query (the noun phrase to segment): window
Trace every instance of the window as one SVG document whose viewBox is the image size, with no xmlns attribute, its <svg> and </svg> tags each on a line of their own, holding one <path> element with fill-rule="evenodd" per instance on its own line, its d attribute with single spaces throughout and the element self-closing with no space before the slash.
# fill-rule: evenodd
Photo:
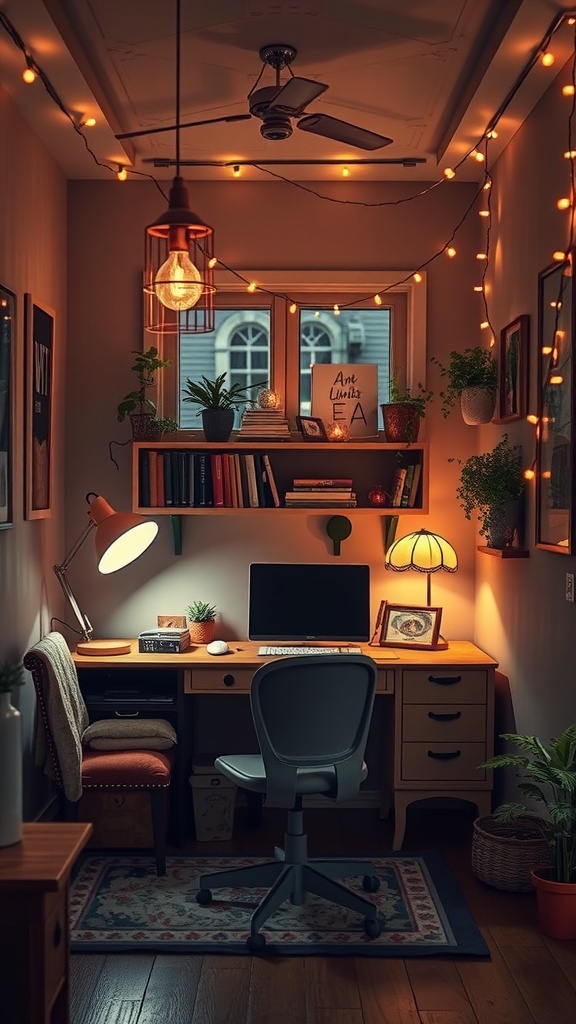
<svg viewBox="0 0 576 1024">
<path fill-rule="evenodd" d="M 176 415 L 183 429 L 199 429 L 198 407 L 182 401 L 182 388 L 188 378 L 199 380 L 203 375 L 211 379 L 226 371 L 228 384 L 239 383 L 242 387 L 265 381 L 284 397 L 286 415 L 293 421 L 296 415 L 310 415 L 310 368 L 313 363 L 376 363 L 378 367 L 379 403 L 388 402 L 390 376 L 396 373 L 400 387 L 426 383 L 426 347 L 425 343 L 426 281 L 416 284 L 408 272 L 245 272 L 244 276 L 259 283 L 265 291 L 248 294 L 244 285 L 220 286 L 216 298 L 215 330 L 207 335 L 181 334 L 179 353 L 174 339 L 163 339 L 163 355 L 173 360 L 171 371 L 163 375 L 164 392 L 160 399 L 164 415 Z M 372 299 L 376 292 L 382 293 L 382 305 L 377 306 Z M 234 427 L 239 426 L 240 411 Z M 289 312 L 295 302 L 296 312 Z"/>
</svg>

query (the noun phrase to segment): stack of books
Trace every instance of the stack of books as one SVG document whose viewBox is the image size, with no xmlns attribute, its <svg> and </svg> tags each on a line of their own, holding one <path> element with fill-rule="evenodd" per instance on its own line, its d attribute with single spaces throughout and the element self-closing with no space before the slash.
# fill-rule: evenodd
<svg viewBox="0 0 576 1024">
<path fill-rule="evenodd" d="M 421 475 L 421 464 L 416 464 L 405 467 L 398 467 L 395 472 L 391 493 L 391 503 L 392 507 L 414 507 Z"/>
<path fill-rule="evenodd" d="M 286 440 L 290 440 L 290 433 L 289 422 L 281 410 L 272 410 L 254 408 L 245 410 L 242 416 L 241 424 L 236 439 L 243 439 Z"/>
<path fill-rule="evenodd" d="M 293 482 L 293 489 L 285 494 L 285 507 L 345 507 L 350 508 L 357 507 L 357 499 L 356 494 L 353 490 L 353 480 L 348 478 L 295 478 Z"/>
</svg>

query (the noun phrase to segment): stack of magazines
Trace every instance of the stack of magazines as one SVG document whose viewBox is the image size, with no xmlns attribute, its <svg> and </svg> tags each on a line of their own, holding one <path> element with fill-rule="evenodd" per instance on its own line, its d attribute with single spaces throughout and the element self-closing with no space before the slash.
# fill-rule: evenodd
<svg viewBox="0 0 576 1024">
<path fill-rule="evenodd" d="M 295 478 L 293 482 L 293 489 L 285 494 L 285 507 L 345 507 L 349 508 L 357 507 L 356 493 L 352 490 L 353 482 L 351 478 Z"/>
<path fill-rule="evenodd" d="M 242 416 L 241 425 L 236 439 L 290 440 L 289 422 L 281 410 L 271 410 L 254 408 L 245 410 Z"/>
</svg>

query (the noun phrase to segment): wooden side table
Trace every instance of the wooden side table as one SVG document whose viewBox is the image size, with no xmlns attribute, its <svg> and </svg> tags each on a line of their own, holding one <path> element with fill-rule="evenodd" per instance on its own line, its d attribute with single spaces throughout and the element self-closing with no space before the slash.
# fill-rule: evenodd
<svg viewBox="0 0 576 1024">
<path fill-rule="evenodd" d="M 25 823 L 21 843 L 0 849 L 0 983 L 2 994 L 2 1017 L 11 1024 L 69 1024 L 69 940 L 68 881 L 74 862 L 86 843 L 92 830 L 91 823 L 55 823 Z"/>
</svg>

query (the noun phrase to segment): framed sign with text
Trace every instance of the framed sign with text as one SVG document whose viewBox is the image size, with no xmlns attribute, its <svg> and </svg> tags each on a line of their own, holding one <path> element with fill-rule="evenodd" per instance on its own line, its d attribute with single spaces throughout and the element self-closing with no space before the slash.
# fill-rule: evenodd
<svg viewBox="0 0 576 1024">
<path fill-rule="evenodd" d="M 25 327 L 26 343 L 25 347 L 26 429 L 26 489 L 25 513 L 27 519 L 48 518 L 52 513 L 52 468 L 53 397 L 55 329 L 55 314 L 51 309 L 32 300 L 32 295 L 25 294 Z"/>
</svg>

